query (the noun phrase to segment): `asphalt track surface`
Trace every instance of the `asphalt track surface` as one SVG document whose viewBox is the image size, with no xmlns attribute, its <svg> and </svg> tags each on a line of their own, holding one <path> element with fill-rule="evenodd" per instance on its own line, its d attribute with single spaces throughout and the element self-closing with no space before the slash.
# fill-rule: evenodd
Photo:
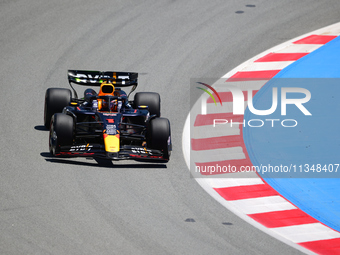
<svg viewBox="0 0 340 255">
<path fill-rule="evenodd" d="M 234 215 L 209 196 L 190 176 L 183 157 L 181 146 L 182 131 L 189 109 L 189 88 L 190 78 L 209 77 L 220 77 L 244 61 L 282 42 L 322 27 L 338 22 L 340 6 L 338 0 L 268 1 L 117 1 L 85 1 L 2 0 L 0 4 L 0 38 L 1 116 L 0 139 L 1 162 L 0 181 L 0 254 L 285 254 L 299 254 L 300 252 L 263 233 Z M 117 162 L 98 161 L 85 159 L 59 159 L 51 157 L 48 152 L 48 133 L 43 127 L 43 107 L 45 90 L 49 87 L 67 87 L 67 69 L 135 71 L 140 73 L 139 91 L 156 91 L 162 95 L 162 115 L 170 119 L 172 126 L 173 154 L 169 164 L 144 164 L 131 161 Z"/>
</svg>

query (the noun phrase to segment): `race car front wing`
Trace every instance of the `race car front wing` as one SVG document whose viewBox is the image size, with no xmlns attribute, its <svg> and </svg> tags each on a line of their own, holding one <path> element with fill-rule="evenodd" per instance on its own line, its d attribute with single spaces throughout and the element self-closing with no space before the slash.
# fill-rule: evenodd
<svg viewBox="0 0 340 255">
<path fill-rule="evenodd" d="M 119 151 L 115 152 L 107 152 L 105 149 L 105 145 L 97 144 L 79 144 L 81 145 L 65 146 L 61 146 L 59 151 L 55 156 L 74 157 L 84 157 L 103 158 L 113 160 L 134 159 L 141 160 L 145 159 L 146 160 L 166 160 L 163 155 L 162 151 L 148 148 L 143 146 L 125 145 L 121 146 Z"/>
</svg>

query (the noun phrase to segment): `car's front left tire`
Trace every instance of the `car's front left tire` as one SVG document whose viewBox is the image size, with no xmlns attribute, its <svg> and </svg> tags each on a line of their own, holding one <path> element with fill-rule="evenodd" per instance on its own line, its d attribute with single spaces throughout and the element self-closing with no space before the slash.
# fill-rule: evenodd
<svg viewBox="0 0 340 255">
<path fill-rule="evenodd" d="M 155 118 L 150 121 L 149 125 L 147 139 L 148 137 L 148 147 L 162 151 L 163 155 L 163 157 L 167 162 L 170 158 L 172 148 L 171 135 L 170 123 L 168 119 L 164 118 Z"/>
</svg>

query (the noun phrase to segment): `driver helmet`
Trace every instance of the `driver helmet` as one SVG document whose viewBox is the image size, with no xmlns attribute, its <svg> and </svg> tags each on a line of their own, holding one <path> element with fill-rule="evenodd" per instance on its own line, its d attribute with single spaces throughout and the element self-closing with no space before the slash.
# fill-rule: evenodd
<svg viewBox="0 0 340 255">
<path fill-rule="evenodd" d="M 115 94 L 115 88 L 113 84 L 109 82 L 105 81 L 101 84 L 100 88 L 100 92 L 99 90 L 98 96 L 114 96 Z M 112 100 L 111 102 L 107 102 L 107 101 L 103 99 L 99 99 L 98 102 L 98 110 L 106 110 L 104 109 L 111 111 L 117 111 L 117 100 Z"/>
</svg>

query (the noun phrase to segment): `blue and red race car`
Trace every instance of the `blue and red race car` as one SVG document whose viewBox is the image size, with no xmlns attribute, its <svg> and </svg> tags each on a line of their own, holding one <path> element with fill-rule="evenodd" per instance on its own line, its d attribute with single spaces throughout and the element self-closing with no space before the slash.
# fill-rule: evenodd
<svg viewBox="0 0 340 255">
<path fill-rule="evenodd" d="M 58 88 L 48 88 L 45 95 L 44 126 L 50 130 L 49 141 L 49 148 L 52 155 L 57 156 L 77 157 L 81 156 L 97 158 L 104 158 L 114 160 L 126 159 L 147 160 L 157 162 L 168 162 L 172 149 L 170 123 L 168 119 L 160 117 L 160 94 L 152 92 L 139 92 L 134 95 L 134 100 L 129 101 L 129 96 L 136 88 L 138 84 L 138 73 L 126 72 L 68 70 L 68 78 L 74 97 L 70 89 Z M 99 92 L 89 88 L 84 91 L 84 97 L 79 99 L 72 83 L 80 85 L 99 87 Z M 133 87 L 128 95 L 120 88 Z"/>
</svg>

